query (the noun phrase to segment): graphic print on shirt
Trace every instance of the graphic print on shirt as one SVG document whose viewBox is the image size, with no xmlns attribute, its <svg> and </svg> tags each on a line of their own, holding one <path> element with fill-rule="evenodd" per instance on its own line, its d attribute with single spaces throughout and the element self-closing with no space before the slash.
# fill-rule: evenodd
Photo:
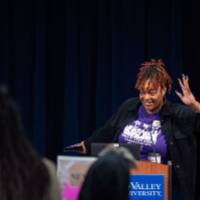
<svg viewBox="0 0 200 200">
<path fill-rule="evenodd" d="M 125 141 L 128 143 L 136 143 L 141 144 L 147 146 L 151 146 L 153 142 L 154 145 L 157 141 L 158 136 L 161 132 L 161 125 L 159 120 L 153 120 L 152 123 L 148 124 L 144 122 L 137 120 L 136 119 L 133 123 L 126 125 L 121 135 L 121 140 Z"/>
</svg>

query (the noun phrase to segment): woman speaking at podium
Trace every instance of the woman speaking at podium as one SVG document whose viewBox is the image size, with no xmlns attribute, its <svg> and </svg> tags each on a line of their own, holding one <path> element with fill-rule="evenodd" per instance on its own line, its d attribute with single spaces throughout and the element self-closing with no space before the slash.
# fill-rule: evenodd
<svg viewBox="0 0 200 200">
<path fill-rule="evenodd" d="M 135 87 L 139 92 L 139 97 L 126 100 L 120 107 L 118 110 L 104 126 L 93 133 L 92 136 L 78 144 L 82 153 L 86 153 L 90 151 L 90 145 L 94 142 L 111 142 L 139 144 L 141 145 L 141 160 L 150 160 L 154 159 L 163 163 L 167 163 L 168 159 L 172 161 L 172 187 L 176 194 L 181 194 L 181 199 L 190 200 L 194 200 L 195 189 L 197 157 L 195 135 L 200 129 L 200 103 L 195 98 L 190 90 L 188 77 L 184 75 L 178 80 L 182 92 L 175 91 L 179 98 L 185 105 L 171 103 L 166 99 L 166 95 L 171 93 L 172 80 L 168 72 L 166 71 L 164 63 L 160 60 L 153 60 L 153 59 L 140 65 Z"/>
</svg>

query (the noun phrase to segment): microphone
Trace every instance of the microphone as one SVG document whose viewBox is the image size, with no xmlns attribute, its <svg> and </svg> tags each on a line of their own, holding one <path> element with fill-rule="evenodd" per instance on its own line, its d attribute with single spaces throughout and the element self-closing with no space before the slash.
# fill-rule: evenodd
<svg viewBox="0 0 200 200">
<path fill-rule="evenodd" d="M 78 143 L 71 145 L 67 146 L 64 148 L 64 152 L 70 152 L 68 151 L 78 152 L 82 152 L 83 149 L 81 144 L 79 143 Z"/>
</svg>

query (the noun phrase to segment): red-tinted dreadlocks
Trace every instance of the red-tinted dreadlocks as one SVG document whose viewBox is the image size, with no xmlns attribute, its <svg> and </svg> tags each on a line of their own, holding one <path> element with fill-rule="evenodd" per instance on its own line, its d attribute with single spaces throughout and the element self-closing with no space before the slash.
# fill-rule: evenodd
<svg viewBox="0 0 200 200">
<path fill-rule="evenodd" d="M 168 91 L 168 93 L 170 93 L 172 84 L 172 80 L 165 68 L 165 65 L 161 59 L 158 60 L 152 59 L 151 60 L 144 63 L 140 66 L 139 72 L 137 75 L 137 80 L 135 86 L 136 89 L 141 90 L 143 87 L 145 82 L 149 79 L 150 79 L 153 84 L 162 88 L 164 88 L 166 87 Z"/>
</svg>

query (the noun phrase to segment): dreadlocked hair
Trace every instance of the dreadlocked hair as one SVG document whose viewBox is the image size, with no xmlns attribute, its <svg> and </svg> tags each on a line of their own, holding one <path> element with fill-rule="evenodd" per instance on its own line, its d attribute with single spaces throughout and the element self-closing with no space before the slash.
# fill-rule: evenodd
<svg viewBox="0 0 200 200">
<path fill-rule="evenodd" d="M 167 71 L 166 71 L 164 62 L 160 59 L 157 60 L 153 59 L 149 60 L 151 61 L 147 61 L 140 65 L 139 73 L 137 75 L 137 80 L 135 86 L 136 89 L 141 90 L 148 79 L 156 86 L 160 86 L 162 88 L 167 88 L 168 94 L 170 94 L 172 85 L 172 81 L 171 77 Z"/>
</svg>

